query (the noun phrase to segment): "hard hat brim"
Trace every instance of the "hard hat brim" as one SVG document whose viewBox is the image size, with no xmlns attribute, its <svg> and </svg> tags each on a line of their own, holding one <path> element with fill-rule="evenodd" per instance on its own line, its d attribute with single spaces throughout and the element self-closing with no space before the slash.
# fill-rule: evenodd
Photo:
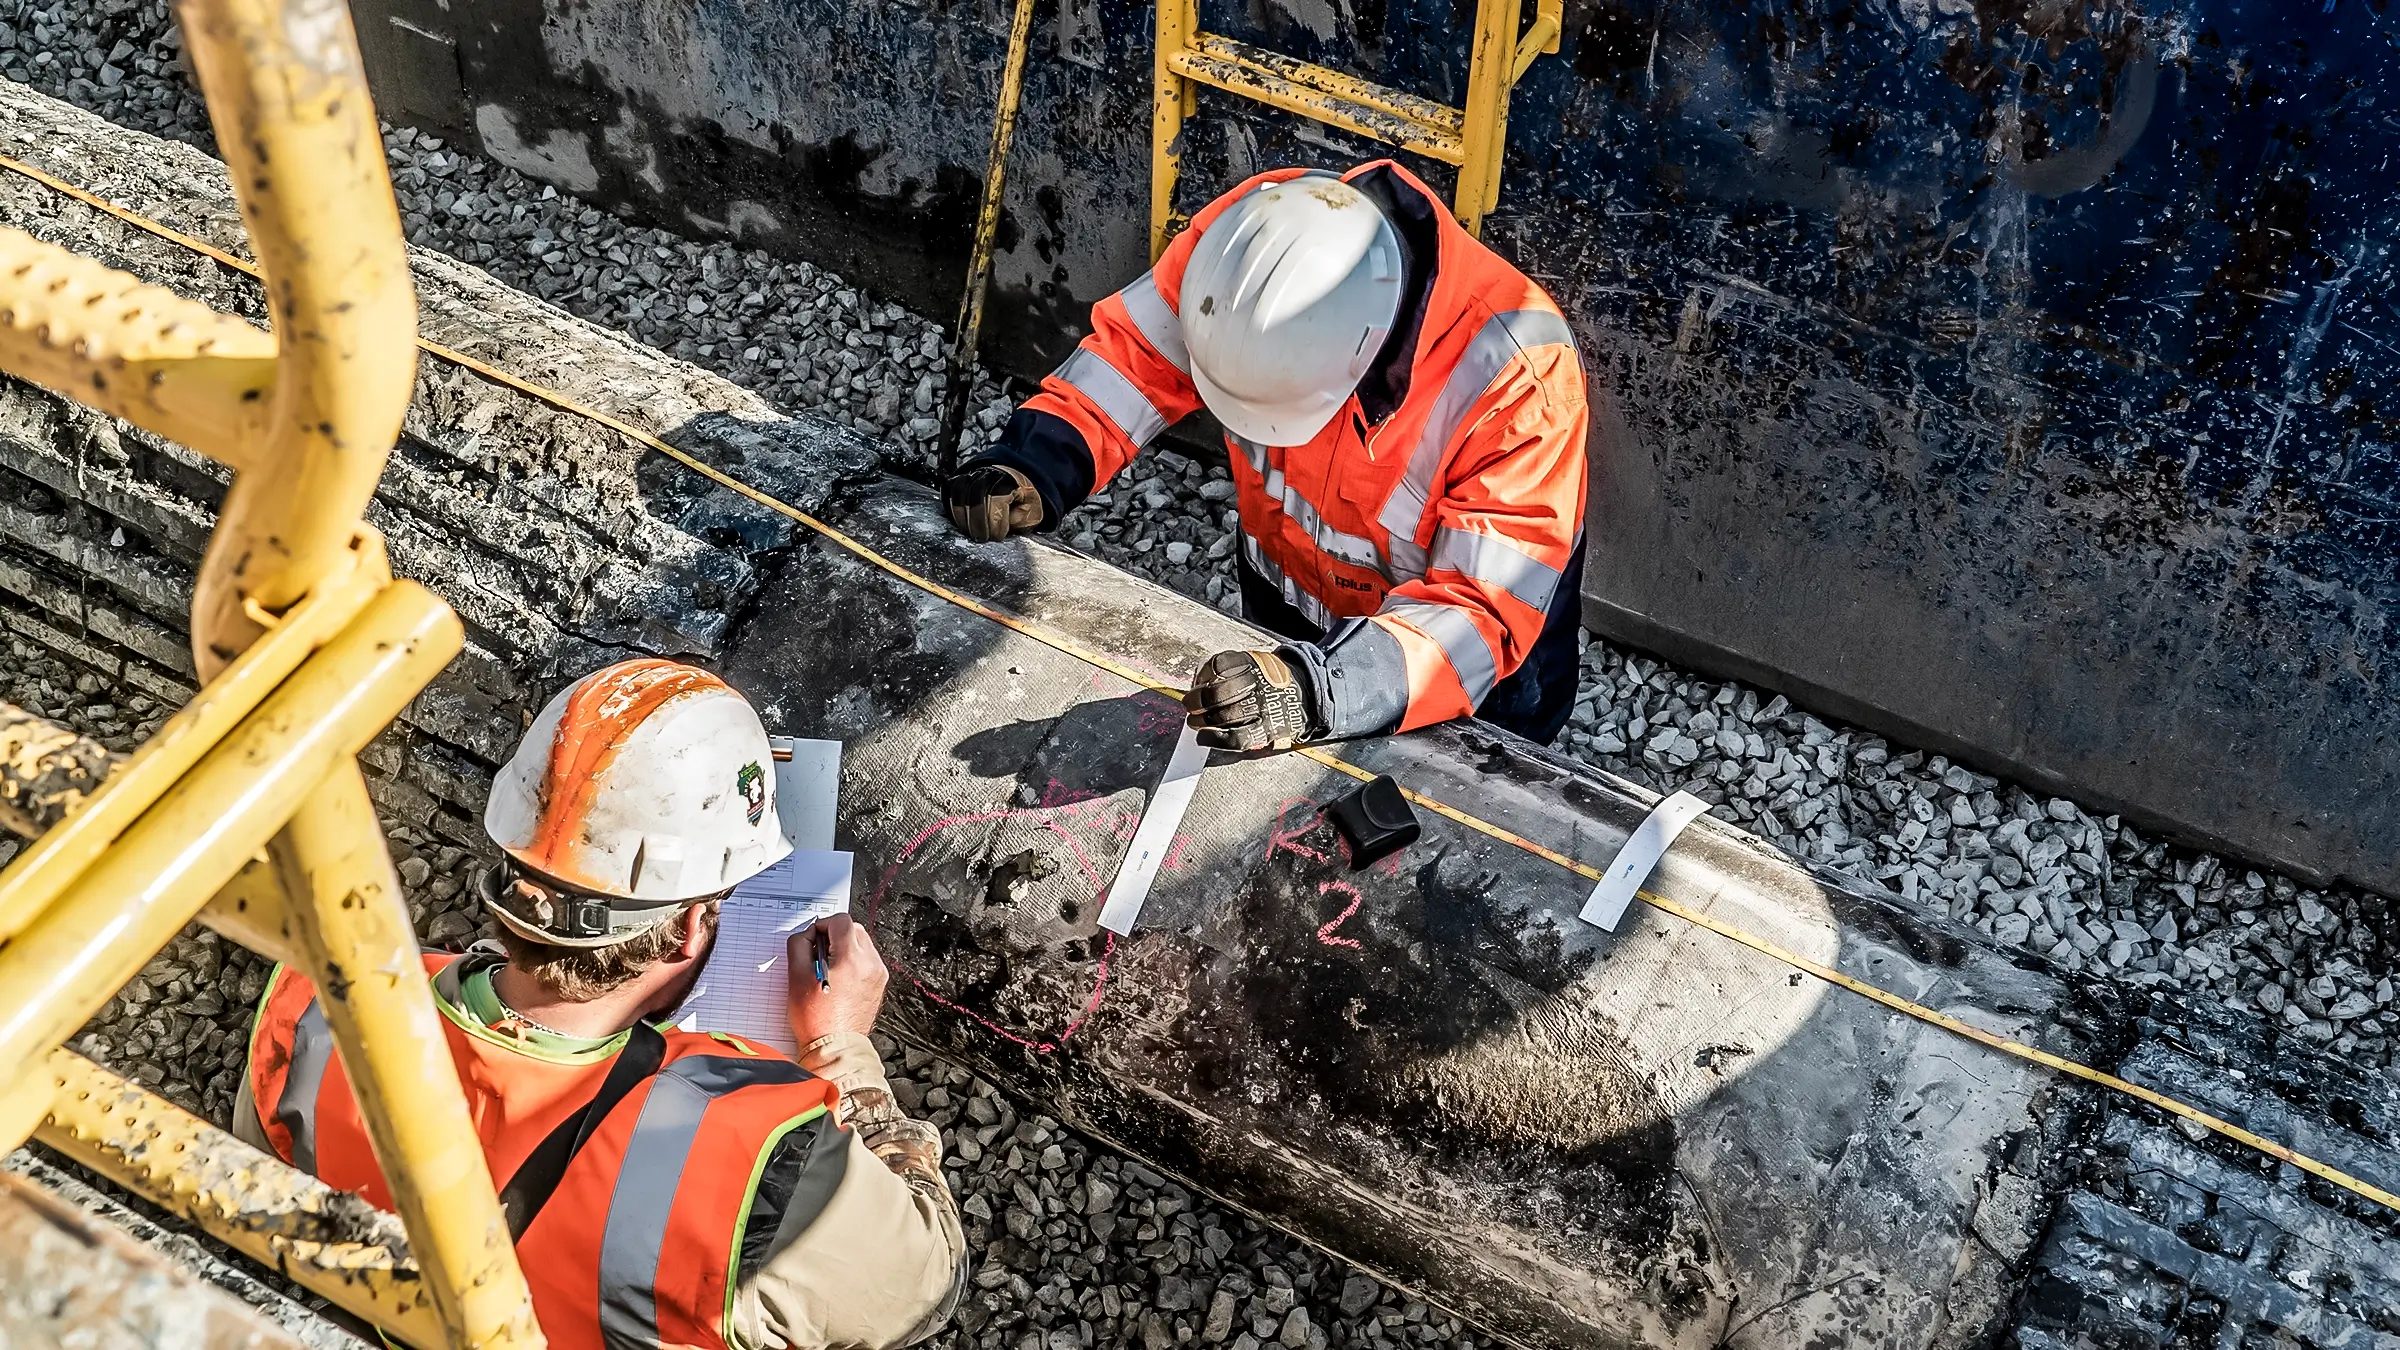
<svg viewBox="0 0 2400 1350">
<path fill-rule="evenodd" d="M 728 887 L 713 887 L 688 896 L 645 896 L 629 895 L 620 890 L 581 878 L 556 877 L 562 884 L 608 898 L 614 903 L 630 908 L 653 904 L 670 905 L 691 905 L 723 893 Z M 755 869 L 739 880 L 744 881 L 766 871 L 797 850 L 790 840 L 778 834 L 767 847 L 756 855 L 761 860 Z M 540 865 L 542 861 L 526 850 L 501 844 L 501 851 L 523 868 L 538 876 L 549 877 L 554 876 Z"/>
<path fill-rule="evenodd" d="M 1264 405 L 1229 393 L 1214 382 L 1196 362 L 1190 375 L 1205 406 L 1234 435 L 1264 446 L 1293 447 L 1309 443 L 1336 417 L 1355 389 L 1355 385 L 1305 400 Z"/>
</svg>

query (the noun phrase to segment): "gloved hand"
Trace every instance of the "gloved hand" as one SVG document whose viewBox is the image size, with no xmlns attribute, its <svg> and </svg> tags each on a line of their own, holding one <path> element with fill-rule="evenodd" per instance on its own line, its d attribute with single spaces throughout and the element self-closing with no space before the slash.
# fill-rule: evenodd
<svg viewBox="0 0 2400 1350">
<path fill-rule="evenodd" d="M 1208 657 L 1194 677 L 1185 704 L 1199 743 L 1210 748 L 1239 751 L 1286 750 L 1314 736 L 1322 726 L 1309 685 L 1280 653 L 1269 651 L 1227 651 Z"/>
<path fill-rule="evenodd" d="M 1040 525 L 1044 512 L 1042 498 L 1025 473 L 999 463 L 963 467 L 945 482 L 943 492 L 946 508 L 955 525 L 969 538 L 977 542 L 993 542 Z"/>
</svg>

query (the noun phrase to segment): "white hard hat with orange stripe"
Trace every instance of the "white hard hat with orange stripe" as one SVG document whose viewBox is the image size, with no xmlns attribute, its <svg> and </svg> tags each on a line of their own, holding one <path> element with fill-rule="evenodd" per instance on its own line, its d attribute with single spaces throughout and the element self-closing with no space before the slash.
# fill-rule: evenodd
<svg viewBox="0 0 2400 1350">
<path fill-rule="evenodd" d="M 761 872 L 790 853 L 776 814 L 772 752 L 761 721 L 747 700 L 711 672 L 662 658 L 621 662 L 586 677 L 549 701 L 495 781 L 483 820 L 488 833 L 520 870 L 516 885 L 487 885 L 484 896 L 502 922 L 533 940 L 559 945 L 602 946 L 622 941 Z"/>
</svg>

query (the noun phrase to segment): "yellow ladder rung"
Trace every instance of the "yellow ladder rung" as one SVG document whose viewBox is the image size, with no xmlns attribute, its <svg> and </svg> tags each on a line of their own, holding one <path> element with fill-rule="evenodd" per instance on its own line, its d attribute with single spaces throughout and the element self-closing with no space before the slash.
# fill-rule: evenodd
<svg viewBox="0 0 2400 1350">
<path fill-rule="evenodd" d="M 1524 0 L 1477 0 L 1465 108 L 1458 108 L 1198 29 L 1196 0 L 1157 0 L 1153 52 L 1154 66 L 1150 254 L 1155 262 L 1183 219 L 1172 206 L 1180 171 L 1183 123 L 1194 112 L 1193 89 L 1204 84 L 1459 167 L 1452 213 L 1471 235 L 1479 235 L 1483 216 L 1497 205 L 1508 108 L 1514 86 L 1540 54 L 1559 50 L 1564 0 L 1535 0 L 1535 17 L 1522 36 L 1516 32 Z"/>
<path fill-rule="evenodd" d="M 1563 29 L 1563 0 L 1538 0 L 1536 17 L 1519 43 L 1512 64 L 1509 82 L 1512 86 L 1523 78 L 1532 64 L 1541 55 L 1559 51 Z"/>
<path fill-rule="evenodd" d="M 1176 74 L 1455 165 L 1464 161 L 1462 110 L 1216 34 L 1198 33 L 1187 48 L 1169 55 L 1168 66 Z"/>
</svg>

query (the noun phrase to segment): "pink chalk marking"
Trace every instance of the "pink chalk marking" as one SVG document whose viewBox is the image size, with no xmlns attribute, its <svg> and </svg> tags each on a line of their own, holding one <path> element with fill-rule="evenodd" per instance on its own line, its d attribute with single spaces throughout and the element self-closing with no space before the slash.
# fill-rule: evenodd
<svg viewBox="0 0 2400 1350">
<path fill-rule="evenodd" d="M 1103 800 L 1102 795 L 1094 789 L 1072 789 L 1056 778 L 1050 778 L 1038 806 L 1043 809 L 1069 808 L 1088 802 Z"/>
<path fill-rule="evenodd" d="M 1190 835 L 1179 832 L 1173 836 L 1169 849 L 1161 863 L 1161 871 L 1176 871 L 1181 869 L 1183 852 L 1190 841 Z"/>
<path fill-rule="evenodd" d="M 1159 699 L 1159 706 L 1146 708 L 1137 716 L 1137 730 L 1142 733 L 1162 738 L 1179 737 L 1187 724 L 1188 714 L 1181 704 Z"/>
<path fill-rule="evenodd" d="M 1011 1031 L 979 1013 L 940 994 L 928 987 L 901 963 L 894 962 L 929 1001 L 970 1018 L 1001 1039 L 1040 1053 L 1054 1052 L 1062 1046 L 1101 1004 L 1116 935 L 1104 931 L 1106 939 L 1091 995 L 1079 1012 L 1052 1041 L 1040 1041 Z"/>
<path fill-rule="evenodd" d="M 1317 938 L 1322 944 L 1360 949 L 1362 944 L 1354 939 L 1335 935 L 1335 930 L 1358 910 L 1363 899 L 1357 888 L 1344 881 L 1330 880 L 1319 884 L 1319 895 L 1346 894 L 1350 902 L 1340 913 L 1317 930 Z"/>
<path fill-rule="evenodd" d="M 1279 851 L 1287 851 L 1317 862 L 1324 862 L 1329 859 L 1323 850 L 1299 843 L 1299 839 L 1315 827 L 1320 818 L 1321 806 L 1312 799 L 1305 797 L 1292 797 L 1280 804 L 1274 829 L 1270 834 L 1261 862 L 1272 861 Z M 1288 813 L 1296 806 L 1306 807 L 1311 814 L 1303 825 L 1287 830 L 1285 824 Z"/>
<path fill-rule="evenodd" d="M 1057 1050 L 1096 1012 L 1103 1000 L 1116 936 L 1108 932 L 1089 997 L 1053 1040 L 1043 1040 L 1014 1031 L 932 989 L 906 963 L 894 957 L 886 958 L 928 1001 L 965 1016 L 1006 1041 L 1044 1054 Z M 870 931 L 875 929 L 885 897 L 902 866 L 933 836 L 948 828 L 1040 813 L 1035 809 L 1005 809 L 983 813 L 945 817 L 924 828 L 904 849 L 882 877 L 869 902 L 867 919 Z M 1104 883 L 1078 841 L 1055 823 L 1046 819 L 1041 825 L 1063 839 L 1094 888 L 1086 904 L 1097 900 Z"/>
</svg>

